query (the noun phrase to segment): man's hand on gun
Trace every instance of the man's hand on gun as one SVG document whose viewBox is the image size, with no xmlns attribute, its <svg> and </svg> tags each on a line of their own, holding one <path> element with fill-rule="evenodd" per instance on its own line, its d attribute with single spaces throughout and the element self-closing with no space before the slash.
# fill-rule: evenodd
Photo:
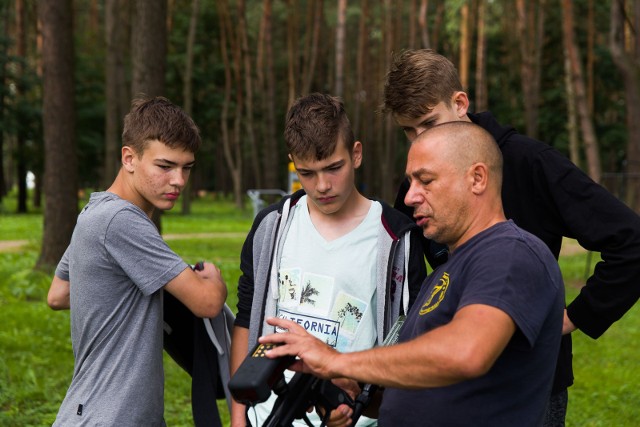
<svg viewBox="0 0 640 427">
<path fill-rule="evenodd" d="M 296 356 L 301 360 L 297 360 L 288 368 L 294 371 L 310 373 L 320 378 L 327 379 L 335 378 L 336 374 L 331 369 L 333 362 L 340 356 L 338 352 L 310 334 L 301 326 L 289 320 L 277 318 L 268 318 L 267 323 L 288 331 L 265 336 L 258 339 L 262 343 L 280 344 L 266 353 L 268 358 L 275 358 L 288 355 Z M 351 425 L 351 417 L 354 411 L 348 404 L 341 404 L 331 412 L 327 427 L 338 427 Z M 333 383 L 347 392 L 353 400 L 361 390 L 356 381 L 345 379 L 333 379 Z M 324 414 L 324 409 L 318 407 L 317 410 L 321 418 Z"/>
</svg>

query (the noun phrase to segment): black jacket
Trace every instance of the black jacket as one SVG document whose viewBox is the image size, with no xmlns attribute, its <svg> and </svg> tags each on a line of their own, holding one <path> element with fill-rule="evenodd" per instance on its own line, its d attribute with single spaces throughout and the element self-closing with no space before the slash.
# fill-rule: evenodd
<svg viewBox="0 0 640 427">
<path fill-rule="evenodd" d="M 468 115 L 471 121 L 481 126 L 493 136 L 502 151 L 504 162 L 502 196 L 505 215 L 519 226 L 540 238 L 558 259 L 563 237 L 576 239 L 584 249 L 601 253 L 602 261 L 598 263 L 578 296 L 567 307 L 568 316 L 577 327 L 592 338 L 597 338 L 628 311 L 640 297 L 640 217 L 623 203 L 591 179 L 568 159 L 549 145 L 517 133 L 514 128 L 500 125 L 489 112 Z M 571 335 L 565 335 L 562 342 L 553 391 L 561 391 L 573 383 L 571 344 Z M 427 258 L 433 267 L 447 258 L 443 256 L 439 261 L 435 256 L 441 248 L 429 242 L 424 242 Z M 407 180 L 401 186 L 395 206 L 411 215 L 412 210 L 402 203 L 409 186 Z"/>
</svg>

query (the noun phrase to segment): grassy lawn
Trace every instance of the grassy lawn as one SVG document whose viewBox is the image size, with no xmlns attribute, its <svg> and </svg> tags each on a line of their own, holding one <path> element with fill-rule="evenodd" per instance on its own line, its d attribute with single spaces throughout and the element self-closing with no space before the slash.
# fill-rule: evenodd
<svg viewBox="0 0 640 427">
<path fill-rule="evenodd" d="M 39 241 L 42 233 L 41 216 L 36 214 L 22 216 L 6 213 L 12 211 L 5 206 L 0 212 L 0 240 L 27 240 L 28 244 L 19 250 L 0 253 L 0 374 L 0 426 L 42 426 L 51 424 L 68 386 L 73 371 L 73 358 L 69 334 L 69 313 L 49 310 L 45 302 L 50 276 L 30 271 L 39 253 Z M 570 388 L 570 400 L 567 426 L 637 426 L 640 419 L 640 374 L 637 344 L 640 340 L 640 307 L 636 306 L 620 321 L 613 325 L 605 335 L 596 341 L 579 332 L 574 333 L 574 355 L 575 385 Z M 203 259 L 212 261 L 219 266 L 229 287 L 228 305 L 235 311 L 236 297 L 235 287 L 239 273 L 239 255 L 243 239 L 251 224 L 252 212 L 249 203 L 244 213 L 238 213 L 229 201 L 194 202 L 192 215 L 182 216 L 178 211 L 163 215 L 163 233 L 173 235 L 167 243 L 190 263 Z M 165 417 L 169 426 L 193 426 L 190 409 L 190 377 L 165 356 Z M 573 298 L 584 279 L 587 255 L 581 254 L 560 258 L 567 287 L 567 299 Z M 226 417 L 226 405 L 220 400 L 219 405 Z"/>
</svg>

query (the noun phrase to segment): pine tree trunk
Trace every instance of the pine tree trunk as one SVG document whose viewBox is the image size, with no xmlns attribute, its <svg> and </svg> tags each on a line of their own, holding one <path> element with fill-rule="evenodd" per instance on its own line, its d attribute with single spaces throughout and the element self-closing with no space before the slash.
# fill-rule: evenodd
<svg viewBox="0 0 640 427">
<path fill-rule="evenodd" d="M 165 72 L 167 37 L 167 0 L 135 0 L 134 5 L 131 40 L 132 44 L 132 60 L 133 64 L 132 77 L 132 94 L 135 98 L 143 94 L 150 97 L 165 96 Z M 155 209 L 152 216 L 152 220 L 160 232 L 162 232 L 161 219 L 162 211 Z"/>
<path fill-rule="evenodd" d="M 625 85 L 628 140 L 627 141 L 626 173 L 628 180 L 625 201 L 631 208 L 640 214 L 640 64 L 640 51 L 639 47 L 640 39 L 636 34 L 632 45 L 625 49 L 624 33 L 625 21 L 625 12 L 621 2 L 613 0 L 611 8 L 611 19 L 609 44 L 613 60 L 620 71 Z M 640 0 L 633 0 L 632 5 L 637 24 L 640 19 Z"/>
<path fill-rule="evenodd" d="M 563 39 L 570 63 L 571 78 L 576 99 L 576 106 L 586 155 L 588 172 L 590 176 L 594 181 L 599 183 L 601 179 L 601 170 L 598 144 L 592 120 L 589 114 L 585 87 L 577 44 L 576 45 L 573 27 L 573 11 L 572 0 L 562 0 L 563 20 Z"/>
<path fill-rule="evenodd" d="M 47 0 L 39 3 L 39 15 L 42 25 L 43 94 L 43 122 L 45 157 L 45 177 L 44 182 L 45 204 L 43 238 L 40 256 L 35 268 L 49 271 L 58 263 L 70 241 L 78 211 L 77 185 L 78 181 L 78 166 L 76 154 L 73 53 L 74 54 L 71 0 Z"/>
<path fill-rule="evenodd" d="M 113 0 L 105 4 L 105 33 L 106 44 L 105 97 L 106 101 L 105 122 L 105 154 L 102 178 L 102 187 L 107 188 L 115 178 L 121 165 L 121 145 L 122 119 L 127 112 L 130 99 L 129 87 L 126 78 L 126 69 L 125 65 L 129 50 L 128 46 L 130 35 L 130 16 L 131 12 L 128 0 Z"/>
</svg>

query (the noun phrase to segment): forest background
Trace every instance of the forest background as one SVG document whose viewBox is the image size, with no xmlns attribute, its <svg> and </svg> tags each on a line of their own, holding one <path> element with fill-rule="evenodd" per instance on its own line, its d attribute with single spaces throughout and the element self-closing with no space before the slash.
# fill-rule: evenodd
<svg viewBox="0 0 640 427">
<path fill-rule="evenodd" d="M 118 171 L 122 119 L 136 94 L 161 95 L 184 107 L 200 127 L 205 142 L 181 209 L 188 214 L 191 197 L 206 191 L 231 196 L 242 210 L 248 188 L 287 189 L 288 169 L 281 134 L 286 110 L 297 97 L 317 90 L 343 98 L 357 136 L 366 146 L 359 182 L 365 194 L 391 202 L 403 174 L 407 141 L 391 119 L 380 111 L 383 80 L 393 55 L 407 48 L 430 47 L 450 58 L 457 66 L 475 111 L 491 110 L 498 119 L 561 150 L 590 175 L 640 212 L 640 159 L 640 50 L 636 31 L 640 17 L 640 0 L 397 0 L 305 0 L 50 0 L 46 1 L 6 0 L 0 1 L 0 154 L 0 197 L 17 190 L 18 213 L 44 204 L 43 246 L 36 267 L 47 270 L 55 265 L 69 242 L 78 209 L 79 192 L 106 188 Z M 27 174 L 33 178 L 34 191 L 28 196 Z"/>
</svg>

